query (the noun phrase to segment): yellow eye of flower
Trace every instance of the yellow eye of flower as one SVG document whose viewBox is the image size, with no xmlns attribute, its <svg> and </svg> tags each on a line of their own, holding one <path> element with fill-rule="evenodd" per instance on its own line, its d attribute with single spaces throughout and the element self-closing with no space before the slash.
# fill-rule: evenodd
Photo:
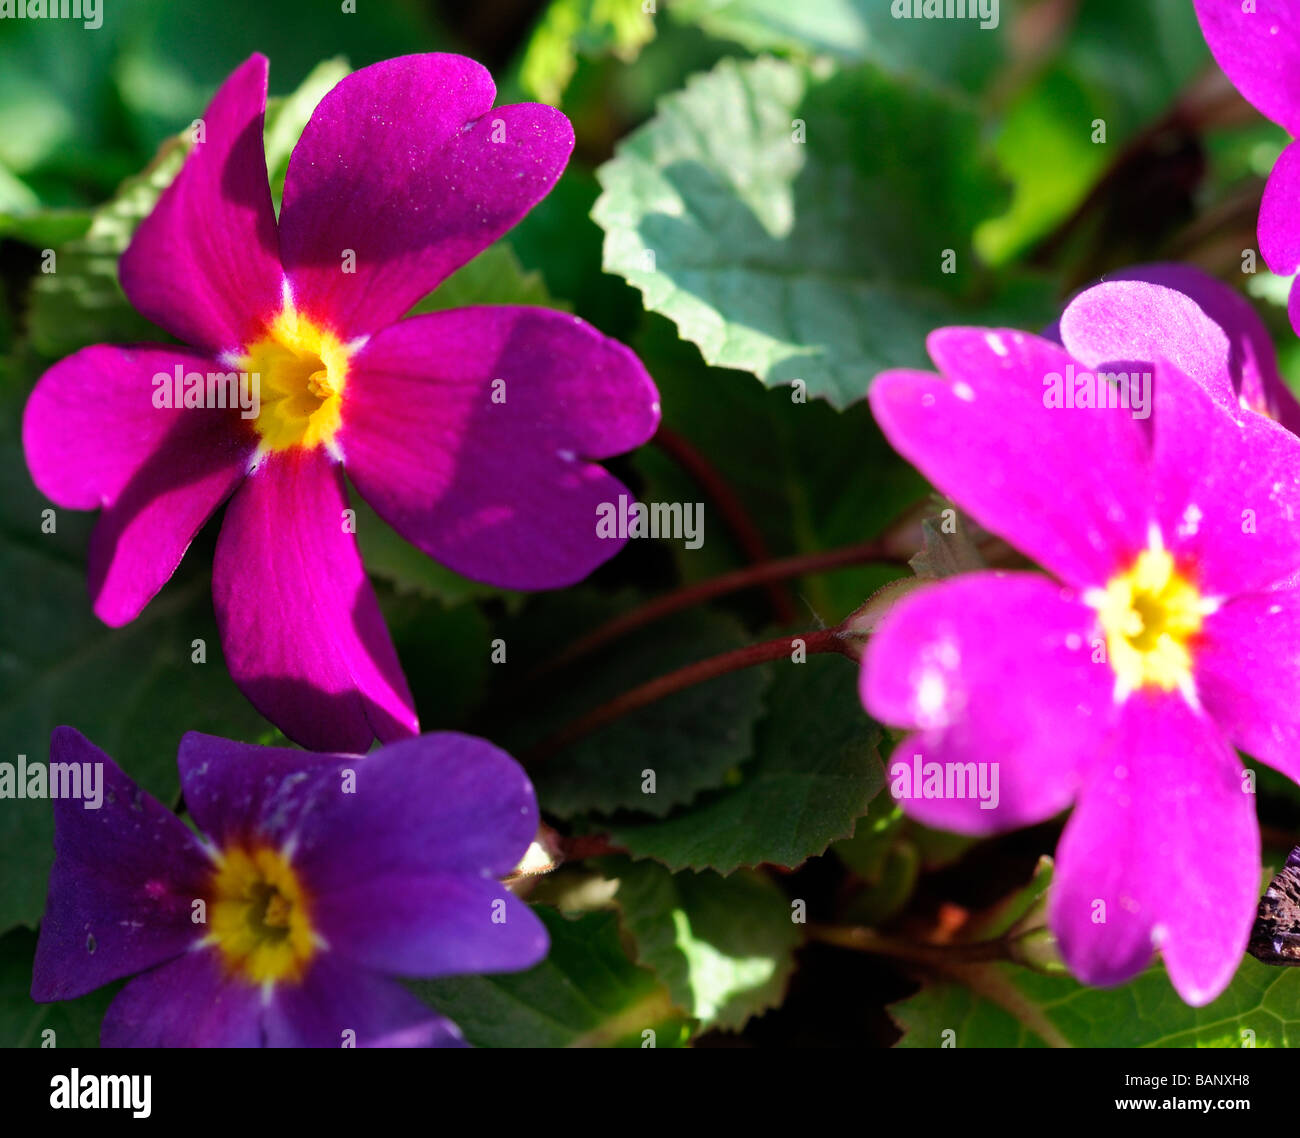
<svg viewBox="0 0 1300 1138">
<path fill-rule="evenodd" d="M 1087 598 L 1097 610 L 1106 639 L 1108 658 L 1117 678 L 1118 689 L 1124 694 L 1150 685 L 1165 690 L 1192 691 L 1192 649 L 1209 607 L 1195 585 L 1177 571 L 1173 558 L 1164 548 L 1153 547 L 1142 551 L 1129 569 L 1111 578 L 1104 590 L 1096 590 Z"/>
<path fill-rule="evenodd" d="M 342 399 L 348 375 L 351 351 L 336 336 L 299 315 L 286 295 L 284 306 L 269 328 L 267 336 L 251 345 L 238 361 L 239 369 L 257 378 L 260 409 L 254 424 L 266 451 L 283 451 L 299 445 L 310 450 L 320 445 L 331 446 L 341 424 Z"/>
<path fill-rule="evenodd" d="M 231 848 L 222 853 L 213 875 L 209 912 L 210 942 L 218 948 L 228 969 L 254 985 L 300 980 L 319 946 L 310 919 L 308 898 L 285 854 L 267 847 Z"/>
</svg>

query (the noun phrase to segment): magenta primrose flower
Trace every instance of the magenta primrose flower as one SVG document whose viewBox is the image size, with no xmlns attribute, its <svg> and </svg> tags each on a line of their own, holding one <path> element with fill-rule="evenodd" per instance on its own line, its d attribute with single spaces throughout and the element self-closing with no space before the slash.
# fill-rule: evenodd
<svg viewBox="0 0 1300 1138">
<path fill-rule="evenodd" d="M 290 737 L 306 746 L 356 751 L 418 731 L 413 702 L 348 523 L 343 467 L 362 496 L 409 541 L 457 572 L 507 588 L 550 588 L 578 581 L 621 546 L 596 535 L 597 507 L 627 491 L 595 461 L 641 445 L 656 429 L 659 410 L 654 384 L 631 352 L 572 315 L 526 307 L 472 307 L 400 319 L 418 299 L 516 223 L 556 183 L 574 144 L 565 115 L 543 104 L 492 107 L 495 89 L 486 69 L 459 55 L 427 54 L 389 60 L 350 74 L 323 98 L 291 155 L 277 224 L 262 145 L 268 61 L 256 54 L 229 76 L 203 117 L 201 139 L 120 260 L 121 285 L 140 312 L 188 345 L 92 346 L 60 362 L 41 377 L 25 409 L 22 440 L 35 484 L 57 504 L 76 509 L 104 508 L 90 544 L 89 578 L 95 613 L 110 626 L 132 621 L 169 578 L 198 530 L 229 495 L 212 570 L 214 603 L 227 666 L 248 699 Z M 255 419 L 221 391 L 241 374 L 260 377 Z"/>
<path fill-rule="evenodd" d="M 1203 35 L 1216 61 L 1236 88 L 1260 112 L 1295 136 L 1300 135 L 1300 10 L 1292 0 L 1254 0 L 1248 5 L 1239 0 L 1194 0 Z M 1300 145 L 1293 141 L 1282 152 L 1270 173 L 1261 202 L 1258 224 L 1259 248 L 1269 268 L 1283 277 L 1300 273 Z M 1300 290 L 1293 281 L 1289 297 L 1288 309 L 1292 326 L 1300 333 Z"/>
<path fill-rule="evenodd" d="M 1191 1004 L 1206 1004 L 1228 984 L 1245 949 L 1259 894 L 1260 843 L 1252 789 L 1234 745 L 1295 779 L 1300 775 L 1300 577 L 1300 440 L 1270 418 L 1209 392 L 1231 390 L 1230 353 L 1202 358 L 1196 337 L 1222 348 L 1230 338 L 1195 305 L 1183 309 L 1192 326 L 1173 350 L 1214 380 L 1204 386 L 1161 353 L 1155 354 L 1149 418 L 1133 407 L 1100 406 L 1091 366 L 1070 350 L 1077 334 L 1090 334 L 1093 357 L 1115 362 L 1152 359 L 1151 346 L 1134 343 L 1174 300 L 1162 286 L 1132 281 L 1117 292 L 1088 290 L 1067 310 L 1060 325 L 1066 346 L 1016 331 L 950 327 L 933 332 L 927 345 L 940 374 L 896 370 L 877 377 L 869 399 L 885 435 L 937 488 L 1049 572 L 977 572 L 920 589 L 901 600 L 884 619 L 865 652 L 861 696 L 873 716 L 912 729 L 893 755 L 921 778 L 893 783 L 906 811 L 929 825 L 978 835 L 1040 822 L 1074 805 L 1058 849 L 1048 917 L 1068 966 L 1085 982 L 1108 986 L 1132 977 L 1159 947 L 1175 989 Z M 1057 399 L 1066 375 L 1074 376 L 1072 407 Z M 1125 306 L 1152 288 L 1150 312 Z M 961 796 L 960 782 L 998 793 Z"/>
<path fill-rule="evenodd" d="M 109 757 L 70 727 L 59 727 L 52 737 L 52 761 L 103 763 L 104 802 L 96 811 L 71 798 L 55 800 L 55 856 L 34 964 L 31 997 L 38 1002 L 71 999 L 122 977 L 134 976 L 110 1004 L 100 1031 L 103 1046 L 465 1046 L 458 1029 L 391 978 L 521 970 L 545 957 L 549 939 L 538 917 L 497 880 L 515 868 L 537 831 L 538 813 L 534 792 L 520 765 L 487 741 L 450 732 L 399 741 L 363 757 L 254 746 L 191 732 L 182 739 L 178 759 L 184 802 L 201 835 L 137 786 Z"/>
</svg>

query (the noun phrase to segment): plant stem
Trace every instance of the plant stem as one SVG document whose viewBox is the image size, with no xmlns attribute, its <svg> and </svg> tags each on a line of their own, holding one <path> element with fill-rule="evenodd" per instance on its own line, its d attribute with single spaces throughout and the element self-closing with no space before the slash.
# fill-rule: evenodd
<svg viewBox="0 0 1300 1138">
<path fill-rule="evenodd" d="M 810 925 L 807 931 L 808 939 L 858 951 L 916 963 L 936 965 L 952 965 L 1015 960 L 1007 940 L 1001 939 L 971 943 L 943 944 L 911 942 L 883 936 L 868 928 L 858 926 Z"/>
<path fill-rule="evenodd" d="M 893 552 L 887 539 L 876 539 L 835 549 L 771 560 L 725 573 L 713 578 L 692 584 L 646 602 L 612 619 L 571 643 L 550 660 L 543 670 L 548 671 L 568 664 L 596 650 L 609 642 L 674 613 L 729 593 L 771 582 L 839 568 L 875 562 L 904 565 L 906 560 Z"/>
<path fill-rule="evenodd" d="M 770 554 L 761 533 L 751 518 L 742 501 L 716 467 L 683 436 L 661 424 L 652 441 L 698 483 L 712 501 L 747 559 L 753 562 L 764 562 L 770 560 Z M 796 618 L 796 611 L 788 594 L 771 579 L 765 582 L 775 617 L 779 624 L 791 624 Z"/>
<path fill-rule="evenodd" d="M 803 640 L 807 654 L 836 652 L 852 656 L 840 628 L 814 630 L 794 636 L 785 636 L 743 647 L 687 665 L 628 690 L 570 722 L 529 750 L 522 758 L 525 765 L 539 762 L 615 720 L 672 694 L 721 675 L 789 656 L 794 640 Z"/>
</svg>

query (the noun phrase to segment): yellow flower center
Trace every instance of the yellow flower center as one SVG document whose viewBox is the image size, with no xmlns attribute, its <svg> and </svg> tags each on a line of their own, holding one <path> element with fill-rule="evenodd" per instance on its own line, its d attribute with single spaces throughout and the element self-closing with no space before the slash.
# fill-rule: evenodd
<svg viewBox="0 0 1300 1138">
<path fill-rule="evenodd" d="M 1106 637 L 1108 657 L 1121 689 L 1127 693 L 1149 685 L 1166 690 L 1191 690 L 1192 643 L 1200 631 L 1207 606 L 1196 586 L 1178 572 L 1171 555 L 1161 547 L 1143 550 L 1129 569 L 1115 576 L 1092 599 Z"/>
<path fill-rule="evenodd" d="M 219 949 L 228 969 L 256 985 L 301 979 L 318 946 L 310 918 L 307 896 L 286 855 L 269 847 L 235 848 L 222 852 L 213 876 L 209 912 L 210 941 Z"/>
<path fill-rule="evenodd" d="M 238 362 L 240 369 L 256 379 L 261 409 L 254 423 L 265 450 L 281 451 L 300 446 L 311 450 L 320 445 L 330 447 L 341 424 L 341 404 L 349 369 L 350 351 L 332 332 L 307 320 L 295 308 L 287 295 L 282 309 L 268 329 L 267 336 L 249 346 Z"/>
</svg>

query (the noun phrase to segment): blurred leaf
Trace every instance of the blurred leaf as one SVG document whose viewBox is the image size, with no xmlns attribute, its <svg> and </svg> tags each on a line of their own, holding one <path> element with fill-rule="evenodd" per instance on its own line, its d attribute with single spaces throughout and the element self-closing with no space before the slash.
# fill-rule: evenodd
<svg viewBox="0 0 1300 1138">
<path fill-rule="evenodd" d="M 773 51 L 807 56 L 825 54 L 849 63 L 868 61 L 905 74 L 922 73 L 933 79 L 974 91 L 982 88 L 1002 64 L 1005 53 L 1005 32 L 996 0 L 991 1 L 989 18 L 924 19 L 895 17 L 896 0 L 725 0 L 669 0 L 667 11 L 678 20 L 695 23 L 711 35 L 739 42 L 753 52 Z M 908 11 L 920 6 L 906 0 Z"/>
<path fill-rule="evenodd" d="M 756 732 L 754 758 L 740 769 L 737 779 L 659 822 L 617 820 L 608 827 L 612 840 L 637 858 L 652 857 L 673 869 L 708 867 L 724 874 L 765 863 L 794 867 L 823 852 L 834 839 L 851 835 L 854 825 L 884 786 L 884 775 L 876 748 L 878 730 L 864 714 L 857 695 L 856 670 L 843 660 L 813 655 L 803 664 L 778 664 L 766 714 Z"/>
<path fill-rule="evenodd" d="M 499 240 L 452 274 L 433 292 L 415 305 L 408 315 L 476 305 L 531 305 L 569 311 L 567 304 L 551 297 L 540 272 L 524 270 L 509 243 Z"/>
<path fill-rule="evenodd" d="M 840 920 L 846 923 L 871 927 L 886 922 L 898 914 L 906 905 L 915 890 L 920 872 L 920 861 L 917 849 L 911 842 L 904 840 L 898 842 L 887 850 L 877 878 L 855 892 L 840 914 Z"/>
<path fill-rule="evenodd" d="M 177 4 L 172 0 L 117 0 L 109 20 L 123 26 L 123 45 L 114 62 L 114 78 L 129 122 L 141 144 L 149 149 L 199 115 L 223 80 L 256 50 L 271 60 L 270 92 L 293 91 L 322 62 L 345 54 L 354 69 L 400 55 L 448 48 L 447 41 L 432 23 L 427 6 L 406 0 L 380 4 L 361 2 L 351 13 L 339 2 L 321 4 L 318 0 L 230 0 L 220 5 Z"/>
<path fill-rule="evenodd" d="M 121 129 L 111 76 L 113 60 L 120 43 L 120 25 L 110 17 L 103 28 L 84 30 L 80 23 L 55 27 L 43 20 L 7 19 L 0 21 L 0 162 L 34 188 L 41 202 L 52 205 L 74 204 L 86 187 L 105 192 L 137 165 L 143 156 Z"/>
<path fill-rule="evenodd" d="M 1030 882 L 996 905 L 968 921 L 963 929 L 963 940 L 989 940 L 1004 936 L 1032 915 L 1037 914 L 1046 898 L 1054 873 L 1054 862 L 1052 857 L 1043 854 L 1036 864 Z"/>
<path fill-rule="evenodd" d="M 996 157 L 1015 185 L 1011 208 L 1004 216 L 985 222 L 976 235 L 977 250 L 995 264 L 1005 263 L 1062 222 L 1084 199 L 1102 171 L 1117 160 L 1132 135 L 1170 107 L 1179 91 L 1201 70 L 1212 65 L 1192 5 L 1178 0 L 1155 0 L 1139 5 L 1126 0 L 1090 0 L 1080 5 L 1055 54 L 1012 99 L 995 142 Z M 1092 141 L 1097 120 L 1105 122 L 1105 143 Z"/>
<path fill-rule="evenodd" d="M 100 1024 L 118 986 L 110 985 L 75 1000 L 46 1004 L 35 1004 L 30 997 L 32 969 L 37 937 L 27 930 L 14 930 L 0 938 L 0 1047 L 40 1047 L 47 1044 L 56 1048 L 98 1047 Z M 55 1034 L 48 1039 L 43 1034 L 48 1030 Z"/>
<path fill-rule="evenodd" d="M 1249 1039 L 1256 1047 L 1293 1047 L 1300 1043 L 1300 969 L 1269 967 L 1246 955 L 1229 988 L 1211 1004 L 1197 1009 L 1186 1005 L 1172 988 L 1162 968 L 1153 967 L 1118 989 L 1086 988 L 1067 976 L 1050 976 L 1008 964 L 982 965 L 961 970 L 965 983 L 928 984 L 915 996 L 890 1006 L 890 1013 L 904 1031 L 899 1047 L 941 1047 L 945 1030 L 954 1030 L 956 1047 L 1242 1047 Z"/>
<path fill-rule="evenodd" d="M 948 507 L 937 517 L 923 519 L 921 524 L 922 536 L 922 549 L 909 560 L 909 565 L 919 579 L 937 580 L 986 568 L 986 564 L 969 534 L 965 520 L 955 508 Z"/>
<path fill-rule="evenodd" d="M 750 667 L 684 689 L 614 721 L 529 768 L 544 811 L 564 819 L 586 811 L 609 813 L 622 809 L 659 817 L 722 783 L 753 753 L 755 725 L 761 713 L 770 673 L 766 667 Z M 682 612 L 626 637 L 576 664 L 572 678 L 562 673 L 524 682 L 499 739 L 513 754 L 520 755 L 553 731 L 632 688 L 682 666 L 749 644 L 752 639 L 734 618 L 701 608 Z M 536 599 L 515 622 L 499 632 L 508 645 L 508 667 L 536 668 L 579 630 L 590 629 L 623 607 L 597 595 L 572 594 Z M 643 792 L 646 769 L 654 772 L 655 793 Z"/>
<path fill-rule="evenodd" d="M 41 249 L 53 248 L 85 236 L 94 220 L 94 215 L 90 210 L 52 209 L 39 209 L 28 211 L 15 209 L 0 212 L 0 237 L 10 237 Z"/>
<path fill-rule="evenodd" d="M 46 357 L 59 358 L 91 344 L 168 340 L 166 336 L 132 308 L 118 282 L 117 263 L 140 221 L 151 212 L 158 198 L 180 170 L 189 148 L 189 140 L 178 136 L 165 145 L 144 172 L 125 181 L 111 201 L 96 209 L 86 235 L 66 243 L 56 250 L 55 272 L 37 274 L 31 289 L 28 322 L 29 337 L 34 348 Z"/>
<path fill-rule="evenodd" d="M 925 366 L 924 337 L 936 324 L 974 322 L 958 303 L 972 280 L 971 232 L 978 221 L 1001 208 L 1002 193 L 980 153 L 978 118 L 944 97 L 866 67 L 821 78 L 800 65 L 765 58 L 751 63 L 724 62 L 662 101 L 656 118 L 624 140 L 598 174 L 604 191 L 592 214 L 605 230 L 604 265 L 642 290 L 647 308 L 668 315 L 710 364 L 749 370 L 771 386 L 802 380 L 809 394 L 843 406 L 863 396 L 872 377 L 884 367 Z M 941 271 L 949 250 L 956 272 Z"/>
<path fill-rule="evenodd" d="M 589 58 L 610 53 L 626 63 L 634 62 L 641 48 L 655 35 L 654 20 L 643 8 L 643 0 L 552 0 L 529 42 L 521 63 L 520 82 L 530 97 L 558 106 L 577 66 L 579 55 Z"/>
<path fill-rule="evenodd" d="M 831 849 L 856 875 L 868 881 L 877 880 L 883 871 L 890 850 L 896 842 L 901 831 L 903 816 L 901 810 L 892 798 L 877 799 L 866 816 L 858 820 L 854 833 L 851 837 L 834 842 Z"/>
<path fill-rule="evenodd" d="M 426 1001 L 457 1023 L 468 1041 L 479 1047 L 640 1047 L 650 1045 L 644 1032 L 653 1032 L 653 1045 L 663 1047 L 684 1045 L 688 1035 L 687 1019 L 673 1005 L 669 994 L 650 971 L 629 961 L 619 937 L 617 916 L 609 912 L 588 913 L 572 921 L 547 907 L 536 907 L 552 938 L 548 959 L 526 972 L 417 982 L 411 986 Z"/>
<path fill-rule="evenodd" d="M 651 968 L 667 986 L 675 1004 L 700 1021 L 700 1028 L 740 1029 L 751 1017 L 781 1003 L 794 966 L 794 952 L 802 940 L 800 928 L 791 918 L 791 905 L 780 889 L 760 873 L 740 872 L 724 878 L 712 872 L 674 874 L 653 863 L 608 859 L 601 863 L 602 872 L 618 879 L 617 901 L 624 925 L 635 943 L 637 961 Z"/>
</svg>

